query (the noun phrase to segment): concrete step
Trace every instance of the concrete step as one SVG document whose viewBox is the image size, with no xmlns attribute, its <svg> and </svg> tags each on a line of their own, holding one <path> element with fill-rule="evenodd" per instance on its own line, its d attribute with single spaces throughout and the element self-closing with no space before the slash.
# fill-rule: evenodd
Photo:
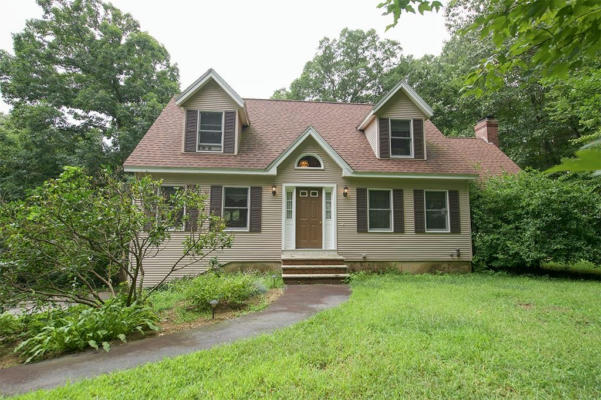
<svg viewBox="0 0 601 400">
<path fill-rule="evenodd" d="M 347 272 L 336 271 L 332 269 L 326 270 L 322 270 L 314 269 L 313 271 L 296 269 L 298 270 L 291 270 L 295 272 L 290 274 L 290 271 L 283 270 L 282 277 L 285 284 L 300 284 L 323 283 L 344 283 L 349 276 Z"/>
<path fill-rule="evenodd" d="M 347 273 L 348 269 L 347 265 L 282 265 L 282 272 L 285 274 L 342 274 Z"/>
</svg>

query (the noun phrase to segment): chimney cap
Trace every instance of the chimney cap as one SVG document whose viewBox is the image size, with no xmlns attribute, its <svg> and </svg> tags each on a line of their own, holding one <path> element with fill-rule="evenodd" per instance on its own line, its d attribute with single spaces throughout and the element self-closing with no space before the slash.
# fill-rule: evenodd
<svg viewBox="0 0 601 400">
<path fill-rule="evenodd" d="M 494 115 L 487 115 L 484 117 L 479 120 L 478 119 L 478 123 L 483 121 L 492 120 L 496 120 Z"/>
</svg>

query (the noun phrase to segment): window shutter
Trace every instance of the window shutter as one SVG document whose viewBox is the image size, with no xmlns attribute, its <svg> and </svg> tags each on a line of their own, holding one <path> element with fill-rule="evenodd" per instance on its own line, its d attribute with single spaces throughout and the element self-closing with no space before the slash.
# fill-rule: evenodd
<svg viewBox="0 0 601 400">
<path fill-rule="evenodd" d="M 423 119 L 413 119 L 413 128 L 414 150 L 414 159 L 425 159 L 425 147 L 424 134 Z"/>
<path fill-rule="evenodd" d="M 249 232 L 261 232 L 261 226 L 262 204 L 262 187 L 250 187 L 250 221 Z"/>
<path fill-rule="evenodd" d="M 236 111 L 227 111 L 224 113 L 223 148 L 223 152 L 226 153 L 233 154 L 235 151 L 235 130 L 236 120 L 235 122 L 236 115 Z"/>
<path fill-rule="evenodd" d="M 198 110 L 186 110 L 185 134 L 184 147 L 184 152 L 196 152 L 197 137 L 198 117 Z"/>
<path fill-rule="evenodd" d="M 223 190 L 221 185 L 212 185 L 210 192 L 210 213 L 217 216 L 222 217 L 222 200 Z"/>
<path fill-rule="evenodd" d="M 389 134 L 390 136 L 389 125 L 389 119 L 385 118 L 379 118 L 379 142 L 380 158 L 390 158 L 390 141 Z"/>
<path fill-rule="evenodd" d="M 425 207 L 424 190 L 414 190 L 414 221 L 415 233 L 425 233 Z"/>
<path fill-rule="evenodd" d="M 393 219 L 394 227 L 393 231 L 396 233 L 404 233 L 404 214 L 403 193 L 403 189 L 393 189 Z"/>
<path fill-rule="evenodd" d="M 186 213 L 188 218 L 185 224 L 185 231 L 190 232 L 196 232 L 198 228 L 198 220 L 199 210 L 194 207 L 186 207 Z M 188 185 L 187 190 L 193 191 L 197 191 L 197 185 Z"/>
<path fill-rule="evenodd" d="M 367 226 L 367 188 L 356 188 L 356 203 L 357 225 L 357 232 L 362 233 L 368 231 Z"/>
<path fill-rule="evenodd" d="M 460 213 L 459 192 L 456 190 L 449 190 L 448 195 L 449 193 L 449 199 L 450 221 L 450 233 L 461 233 Z"/>
</svg>

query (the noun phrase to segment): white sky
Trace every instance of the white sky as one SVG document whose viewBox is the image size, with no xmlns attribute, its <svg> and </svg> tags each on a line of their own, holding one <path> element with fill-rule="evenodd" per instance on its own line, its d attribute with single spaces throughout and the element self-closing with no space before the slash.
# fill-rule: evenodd
<svg viewBox="0 0 601 400">
<path fill-rule="evenodd" d="M 167 0 L 113 0 L 112 3 L 123 11 L 128 12 L 140 23 L 141 29 L 148 32 L 166 47 L 180 71 L 180 83 L 182 90 L 211 66 L 243 97 L 269 98 L 275 89 L 288 86 L 302 71 L 304 64 L 315 55 L 319 40 L 325 36 L 335 38 L 344 27 L 354 29 L 376 29 L 379 36 L 400 41 L 405 53 L 420 57 L 425 54 L 439 54 L 448 35 L 442 14 L 404 15 L 397 26 L 385 33 L 385 26 L 391 22 L 391 17 L 384 17 L 376 6 L 382 0 L 305 0 L 301 1 L 281 0 Z M 34 0 L 0 0 L 0 48 L 13 52 L 11 33 L 22 31 L 26 19 L 39 18 L 42 13 Z M 0 100 L 0 112 L 7 112 L 8 106 Z"/>
</svg>

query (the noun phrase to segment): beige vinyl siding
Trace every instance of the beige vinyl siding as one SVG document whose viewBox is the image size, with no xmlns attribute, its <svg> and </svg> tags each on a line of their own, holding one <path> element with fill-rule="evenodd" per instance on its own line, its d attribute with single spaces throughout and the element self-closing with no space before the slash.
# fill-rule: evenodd
<svg viewBox="0 0 601 400">
<path fill-rule="evenodd" d="M 234 232 L 233 248 L 214 253 L 220 263 L 236 262 L 280 262 L 282 246 L 282 230 L 283 184 L 336 184 L 336 192 L 333 196 L 336 202 L 337 224 L 337 252 L 350 261 L 361 261 L 364 253 L 369 261 L 455 261 L 450 255 L 460 248 L 462 261 L 470 261 L 472 256 L 471 245 L 468 183 L 464 182 L 383 179 L 344 179 L 341 169 L 312 138 L 308 139 L 279 166 L 277 177 L 262 177 L 225 175 L 155 174 L 155 177 L 163 179 L 165 184 L 198 184 L 204 193 L 209 193 L 211 185 L 263 186 L 262 207 L 262 233 Z M 356 187 L 377 188 L 400 188 L 404 189 L 405 233 L 356 233 Z M 413 195 L 413 189 L 437 189 L 460 190 L 461 234 L 414 234 Z M 146 284 L 151 285 L 159 280 L 174 260 L 182 254 L 182 241 L 187 233 L 175 232 L 156 257 L 146 260 Z M 320 156 L 324 164 L 324 170 L 294 169 L 294 162 L 303 153 L 313 153 Z M 188 268 L 175 276 L 192 275 L 206 270 L 210 257 L 201 265 Z M 349 186 L 349 196 L 344 199 L 342 192 L 345 185 Z M 270 189 L 274 183 L 277 188 L 277 195 L 273 196 Z"/>
<path fill-rule="evenodd" d="M 378 119 L 374 118 L 370 124 L 366 128 L 364 131 L 367 139 L 376 156 L 379 157 L 378 145 L 379 141 L 378 132 Z"/>
<path fill-rule="evenodd" d="M 196 93 L 185 102 L 182 106 L 188 109 L 197 109 L 203 111 L 216 111 L 235 110 L 239 107 L 220 86 L 215 82 L 211 80 Z"/>
<path fill-rule="evenodd" d="M 427 118 L 419 109 L 401 90 L 394 95 L 382 109 L 378 112 L 378 116 L 384 118 L 393 118 L 404 119 L 421 118 L 425 120 Z"/>
</svg>

